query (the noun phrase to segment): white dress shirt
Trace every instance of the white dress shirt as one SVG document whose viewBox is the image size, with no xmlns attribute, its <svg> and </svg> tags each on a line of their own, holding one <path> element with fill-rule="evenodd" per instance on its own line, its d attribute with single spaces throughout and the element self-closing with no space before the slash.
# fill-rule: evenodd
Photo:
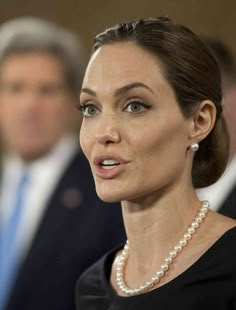
<svg viewBox="0 0 236 310">
<path fill-rule="evenodd" d="M 235 185 L 236 183 L 236 156 L 234 156 L 234 157 L 230 162 L 227 167 L 224 173 L 218 181 L 212 185 L 211 186 L 200 189 L 197 190 L 197 193 L 200 200 L 207 200 L 210 202 L 211 208 L 212 209 L 216 211 L 218 210 Z"/>
<path fill-rule="evenodd" d="M 28 165 L 24 164 L 21 159 L 15 156 L 7 156 L 3 158 L 3 162 L 1 175 L 0 198 L 0 218 L 3 223 L 8 220 L 11 210 L 14 205 L 14 197 L 17 184 L 23 170 L 27 169 L 29 173 L 29 183 L 26 189 L 24 199 L 24 207 L 18 232 L 17 240 L 21 253 L 20 252 L 22 258 L 25 256 L 39 225 L 48 202 L 57 185 L 57 184 L 72 158 L 79 149 L 78 137 L 71 134 L 68 134 L 63 137 L 46 156 L 34 161 Z"/>
</svg>

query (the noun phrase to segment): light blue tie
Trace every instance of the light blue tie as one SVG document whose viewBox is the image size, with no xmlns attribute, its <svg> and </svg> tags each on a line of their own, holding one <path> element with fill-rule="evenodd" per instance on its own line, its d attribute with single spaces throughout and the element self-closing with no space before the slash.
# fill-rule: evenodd
<svg viewBox="0 0 236 310">
<path fill-rule="evenodd" d="M 0 310 L 4 310 L 6 302 L 13 284 L 15 277 L 19 264 L 19 260 L 20 256 L 17 250 L 17 231 L 20 221 L 22 213 L 24 202 L 24 193 L 26 186 L 28 182 L 28 173 L 24 172 L 21 176 L 18 185 L 17 183 L 16 193 L 14 199 L 14 205 L 12 211 L 8 220 L 4 225 L 0 226 Z"/>
</svg>

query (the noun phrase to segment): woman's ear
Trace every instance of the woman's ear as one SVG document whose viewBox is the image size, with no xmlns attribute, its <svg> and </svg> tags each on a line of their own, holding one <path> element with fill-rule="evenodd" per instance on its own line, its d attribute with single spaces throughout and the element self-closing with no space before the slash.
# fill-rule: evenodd
<svg viewBox="0 0 236 310">
<path fill-rule="evenodd" d="M 204 100 L 199 106 L 193 116 L 192 119 L 190 127 L 189 137 L 192 142 L 199 142 L 203 140 L 204 138 L 208 136 L 214 126 L 216 118 L 216 108 L 213 102 L 209 100 Z"/>
</svg>

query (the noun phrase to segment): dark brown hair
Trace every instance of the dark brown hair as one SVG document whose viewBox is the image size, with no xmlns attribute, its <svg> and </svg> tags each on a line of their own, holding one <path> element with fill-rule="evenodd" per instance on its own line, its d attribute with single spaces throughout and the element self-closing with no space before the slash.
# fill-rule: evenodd
<svg viewBox="0 0 236 310">
<path fill-rule="evenodd" d="M 208 186 L 217 181 L 225 169 L 228 160 L 229 152 L 229 142 L 227 129 L 222 113 L 221 101 L 222 97 L 220 69 L 215 58 L 205 44 L 191 31 L 182 25 L 174 24 L 169 18 L 163 17 L 158 18 L 148 18 L 122 23 L 106 30 L 102 33 L 96 36 L 92 52 L 94 52 L 103 45 L 111 44 L 117 42 L 133 42 L 150 53 L 157 57 L 162 67 L 163 75 L 172 87 L 174 91 L 176 98 L 183 115 L 187 118 L 194 114 L 200 103 L 204 100 L 211 100 L 215 105 L 217 112 L 217 117 L 215 125 L 212 131 L 204 140 L 200 142 L 200 148 L 194 157 L 192 172 L 193 185 L 196 187 L 203 187 Z"/>
</svg>

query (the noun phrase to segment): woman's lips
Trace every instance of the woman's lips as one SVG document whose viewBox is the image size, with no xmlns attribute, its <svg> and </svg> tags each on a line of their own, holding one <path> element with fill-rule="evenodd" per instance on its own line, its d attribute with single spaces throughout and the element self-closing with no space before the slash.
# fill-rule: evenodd
<svg viewBox="0 0 236 310">
<path fill-rule="evenodd" d="M 101 178 L 106 179 L 111 179 L 116 177 L 122 173 L 126 168 L 127 163 L 129 162 L 120 157 L 112 154 L 113 155 L 103 155 L 95 157 L 94 161 L 93 161 L 95 169 L 95 175 Z"/>
</svg>

